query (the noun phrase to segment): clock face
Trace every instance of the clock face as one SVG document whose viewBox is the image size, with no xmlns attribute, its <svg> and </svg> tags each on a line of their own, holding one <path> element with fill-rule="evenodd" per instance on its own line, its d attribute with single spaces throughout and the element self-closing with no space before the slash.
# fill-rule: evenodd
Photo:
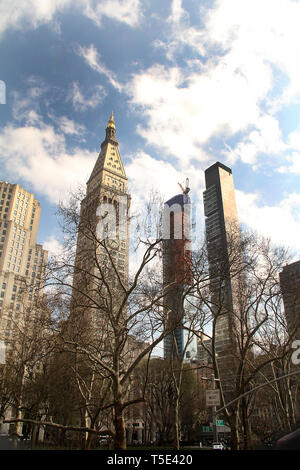
<svg viewBox="0 0 300 470">
<path fill-rule="evenodd" d="M 119 246 L 119 240 L 115 239 L 108 239 L 107 242 L 108 242 L 108 246 L 113 249 L 117 249 Z"/>
</svg>

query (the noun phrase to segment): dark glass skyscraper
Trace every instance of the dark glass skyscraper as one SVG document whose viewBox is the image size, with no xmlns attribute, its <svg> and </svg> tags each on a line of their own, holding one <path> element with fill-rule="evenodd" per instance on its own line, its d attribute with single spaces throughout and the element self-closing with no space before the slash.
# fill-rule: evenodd
<svg viewBox="0 0 300 470">
<path fill-rule="evenodd" d="M 235 259 L 242 261 L 242 254 L 240 246 L 240 235 L 232 170 L 218 161 L 205 171 L 206 189 L 203 194 L 206 231 L 206 237 L 210 277 L 212 311 L 216 317 L 215 345 L 219 360 L 232 356 L 235 343 L 235 333 L 237 324 L 235 320 L 238 316 L 238 280 L 233 274 L 232 254 L 234 253 Z"/>
</svg>

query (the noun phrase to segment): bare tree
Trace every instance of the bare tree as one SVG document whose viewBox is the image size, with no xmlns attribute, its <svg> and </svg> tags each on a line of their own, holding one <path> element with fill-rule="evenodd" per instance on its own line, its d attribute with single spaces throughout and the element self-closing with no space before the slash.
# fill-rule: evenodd
<svg viewBox="0 0 300 470">
<path fill-rule="evenodd" d="M 161 276 L 154 263 L 160 259 L 161 239 L 150 240 L 146 237 L 139 240 L 139 246 L 143 246 L 143 252 L 140 263 L 129 280 L 120 271 L 109 238 L 101 238 L 96 229 L 94 214 L 79 215 L 76 200 L 70 206 L 60 208 L 65 236 L 65 249 L 60 259 L 52 260 L 49 269 L 49 285 L 56 286 L 62 296 L 69 299 L 71 312 L 69 318 L 62 324 L 59 332 L 60 346 L 79 357 L 83 357 L 91 372 L 89 385 L 81 378 L 78 369 L 74 371 L 79 392 L 85 402 L 86 418 L 89 414 L 91 394 L 91 387 L 95 377 L 105 382 L 105 387 L 110 399 L 103 408 L 112 410 L 112 428 L 106 430 L 113 435 L 115 449 L 126 449 L 126 432 L 124 415 L 126 408 L 133 404 L 145 400 L 142 395 L 133 400 L 129 400 L 130 378 L 138 365 L 171 330 L 164 320 L 162 305 L 165 290 L 162 288 Z M 139 344 L 144 343 L 144 348 L 135 351 L 128 337 L 134 337 Z M 77 254 L 75 249 L 76 243 L 80 238 L 83 243 L 77 243 Z"/>
<path fill-rule="evenodd" d="M 263 331 L 267 326 L 275 332 L 277 327 L 274 318 L 278 318 L 282 306 L 279 282 L 279 271 L 287 260 L 287 252 L 283 249 L 274 248 L 269 241 L 250 233 L 241 233 L 233 228 L 227 235 L 227 252 L 225 256 L 223 247 L 217 244 L 213 248 L 215 253 L 205 253 L 204 246 L 200 249 L 194 261 L 194 280 L 202 307 L 202 314 L 211 324 L 210 332 L 205 334 L 211 338 L 210 347 L 202 343 L 211 359 L 215 377 L 220 391 L 223 413 L 231 428 L 231 447 L 235 449 L 241 447 L 246 448 L 250 446 L 249 408 L 253 397 L 242 398 L 230 406 L 225 405 L 236 397 L 243 396 L 246 391 L 251 389 L 263 368 L 279 359 L 286 354 L 282 349 L 270 357 L 265 357 L 259 364 L 254 360 L 259 350 L 264 349 Z M 198 274 L 206 270 L 209 272 L 209 282 L 205 285 L 197 282 Z M 240 440 L 240 430 L 242 430 L 242 444 Z M 203 335 L 199 335 L 200 341 Z"/>
</svg>

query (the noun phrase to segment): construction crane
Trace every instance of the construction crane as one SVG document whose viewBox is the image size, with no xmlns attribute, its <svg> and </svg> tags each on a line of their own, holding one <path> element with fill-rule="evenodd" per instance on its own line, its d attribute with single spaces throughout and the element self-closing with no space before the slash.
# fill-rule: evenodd
<svg viewBox="0 0 300 470">
<path fill-rule="evenodd" d="M 178 182 L 178 184 L 180 187 L 183 193 L 184 194 L 188 194 L 189 190 L 190 192 L 189 183 L 189 178 L 186 178 L 186 182 L 185 189 L 180 182 L 179 184 Z"/>
</svg>

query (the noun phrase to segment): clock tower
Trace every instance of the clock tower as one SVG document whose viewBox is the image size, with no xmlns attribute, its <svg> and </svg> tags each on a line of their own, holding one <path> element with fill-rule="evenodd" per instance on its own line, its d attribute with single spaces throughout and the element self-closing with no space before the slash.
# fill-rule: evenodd
<svg viewBox="0 0 300 470">
<path fill-rule="evenodd" d="M 105 138 L 101 145 L 99 154 L 87 184 L 86 196 L 81 202 L 80 220 L 77 241 L 77 246 L 74 278 L 73 285 L 81 290 L 83 285 L 89 290 L 95 283 L 96 277 L 99 284 L 106 284 L 106 288 L 109 289 L 109 285 L 116 289 L 123 287 L 127 288 L 128 280 L 129 250 L 129 220 L 130 196 L 127 192 L 127 179 L 119 150 L 119 146 L 116 136 L 116 128 L 112 112 L 107 126 Z"/>
</svg>

